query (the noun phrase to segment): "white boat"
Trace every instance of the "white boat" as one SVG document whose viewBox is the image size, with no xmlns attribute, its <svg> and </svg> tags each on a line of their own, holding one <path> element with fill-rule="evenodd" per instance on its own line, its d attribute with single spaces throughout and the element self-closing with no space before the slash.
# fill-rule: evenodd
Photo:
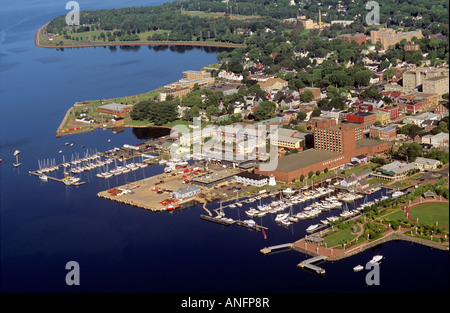
<svg viewBox="0 0 450 313">
<path fill-rule="evenodd" d="M 284 219 L 280 221 L 283 226 L 289 226 L 293 223 L 287 220 L 288 219 Z"/>
<path fill-rule="evenodd" d="M 285 220 L 289 215 L 289 213 L 281 213 L 283 214 L 279 214 L 275 217 L 275 221 L 277 222 L 281 222 L 284 218 Z"/>
<path fill-rule="evenodd" d="M 392 198 L 396 198 L 401 196 L 404 195 L 404 192 L 398 191 L 396 191 L 392 194 Z"/>
<path fill-rule="evenodd" d="M 48 181 L 48 176 L 44 174 L 42 175 L 40 175 L 39 178 L 43 181 Z"/>
<path fill-rule="evenodd" d="M 260 211 L 253 208 L 251 208 L 248 210 L 244 212 L 250 217 L 253 217 L 258 215 L 260 212 Z"/>
<path fill-rule="evenodd" d="M 250 219 L 251 220 L 244 220 L 243 222 L 248 225 L 248 226 L 253 227 L 256 225 L 255 221 Z"/>
<path fill-rule="evenodd" d="M 375 263 L 379 263 L 383 258 L 383 256 L 381 255 L 376 255 L 368 262 Z"/>
<path fill-rule="evenodd" d="M 18 155 L 20 154 L 20 150 L 15 150 L 14 153 L 15 159 L 16 157 L 16 161 L 17 162 L 13 163 L 14 168 L 16 168 L 20 166 L 21 164 L 18 159 Z"/>
<path fill-rule="evenodd" d="M 238 202 L 236 202 L 235 205 L 239 207 L 242 207 L 243 206 L 242 203 Z"/>
<path fill-rule="evenodd" d="M 318 224 L 314 224 L 312 225 L 311 225 L 305 230 L 309 232 L 314 230 L 320 225 Z"/>
<path fill-rule="evenodd" d="M 361 265 L 358 265 L 353 268 L 354 272 L 358 272 L 364 269 L 365 268 Z"/>
<path fill-rule="evenodd" d="M 295 193 L 295 191 L 294 191 L 289 188 L 288 188 L 284 190 L 283 189 L 283 194 L 287 195 L 291 195 Z"/>
<path fill-rule="evenodd" d="M 236 205 L 234 204 L 230 204 L 229 207 L 232 208 L 236 208 Z"/>
</svg>

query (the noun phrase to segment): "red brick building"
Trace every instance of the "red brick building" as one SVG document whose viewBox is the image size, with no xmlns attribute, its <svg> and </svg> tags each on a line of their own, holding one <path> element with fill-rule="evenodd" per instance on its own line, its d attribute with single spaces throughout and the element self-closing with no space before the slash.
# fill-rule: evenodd
<svg viewBox="0 0 450 313">
<path fill-rule="evenodd" d="M 303 92 L 307 91 L 311 91 L 313 93 L 314 97 L 313 101 L 314 100 L 318 100 L 321 99 L 321 93 L 320 88 L 306 87 L 304 88 L 299 89 L 299 92 L 300 96 Z"/>
<path fill-rule="evenodd" d="M 356 35 L 346 34 L 345 34 L 337 36 L 337 38 L 350 41 L 349 42 L 349 43 L 354 42 L 358 43 L 360 46 L 362 43 L 366 43 L 367 39 L 366 35 L 359 33 L 354 34 Z"/>
<path fill-rule="evenodd" d="M 385 141 L 393 141 L 395 140 L 397 136 L 397 132 L 395 127 L 373 127 L 372 129 L 371 127 L 369 134 L 370 138 L 375 139 L 379 139 Z"/>
<path fill-rule="evenodd" d="M 97 108 L 98 113 L 111 115 L 117 117 L 124 117 L 133 109 L 133 105 L 126 105 L 114 103 L 103 105 Z"/>
<path fill-rule="evenodd" d="M 391 121 L 397 118 L 398 118 L 399 114 L 399 108 L 397 107 L 389 107 L 390 106 L 380 109 L 380 111 L 389 112 Z"/>
</svg>

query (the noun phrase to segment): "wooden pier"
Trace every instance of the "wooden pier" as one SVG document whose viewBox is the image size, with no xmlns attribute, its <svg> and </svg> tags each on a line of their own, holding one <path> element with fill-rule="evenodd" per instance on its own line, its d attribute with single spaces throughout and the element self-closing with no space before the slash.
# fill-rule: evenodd
<svg viewBox="0 0 450 313">
<path fill-rule="evenodd" d="M 316 263 L 325 259 L 325 256 L 319 255 L 318 256 L 308 259 L 298 264 L 297 267 L 302 268 L 306 268 L 315 272 L 322 275 L 325 274 L 325 270 L 315 265 L 312 264 L 315 263 Z"/>
<path fill-rule="evenodd" d="M 290 249 L 292 245 L 292 243 L 285 243 L 287 244 L 283 244 L 267 247 L 266 247 L 260 250 L 261 253 L 267 255 L 265 254 L 269 254 L 275 250 Z"/>
</svg>

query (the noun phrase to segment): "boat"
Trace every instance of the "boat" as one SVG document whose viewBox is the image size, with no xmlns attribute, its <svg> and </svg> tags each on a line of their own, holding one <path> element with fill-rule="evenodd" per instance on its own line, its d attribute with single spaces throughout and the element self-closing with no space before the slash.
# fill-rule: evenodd
<svg viewBox="0 0 450 313">
<path fill-rule="evenodd" d="M 358 272 L 364 269 L 365 268 L 361 265 L 356 265 L 358 266 L 353 267 L 354 272 Z"/>
<path fill-rule="evenodd" d="M 251 220 L 244 220 L 243 222 L 247 225 L 251 227 L 253 227 L 257 224 L 256 223 L 255 221 L 250 219 Z"/>
<path fill-rule="evenodd" d="M 306 230 L 308 232 L 315 230 L 319 225 L 320 224 L 312 224 L 314 225 L 310 225 Z"/>
<path fill-rule="evenodd" d="M 396 192 L 392 193 L 392 198 L 397 198 L 405 194 L 403 193 L 405 192 L 398 191 L 394 191 Z"/>
<path fill-rule="evenodd" d="M 43 181 L 48 181 L 48 176 L 44 174 L 40 175 L 39 178 Z"/>
<path fill-rule="evenodd" d="M 376 255 L 368 262 L 373 263 L 379 263 L 383 258 L 383 256 L 381 255 Z"/>
<path fill-rule="evenodd" d="M 236 208 L 236 205 L 234 204 L 230 204 L 229 207 L 232 208 Z"/>
<path fill-rule="evenodd" d="M 277 222 L 280 222 L 285 219 L 289 216 L 289 213 L 281 213 L 283 214 L 279 214 L 275 217 L 275 221 Z"/>
<path fill-rule="evenodd" d="M 13 163 L 14 168 L 16 168 L 20 166 L 21 164 L 18 160 L 18 155 L 20 154 L 20 150 L 15 150 L 14 153 L 15 158 L 16 156 L 16 161 L 17 162 Z"/>
<path fill-rule="evenodd" d="M 295 193 L 295 191 L 294 191 L 289 188 L 288 188 L 284 190 L 283 189 L 283 194 L 287 195 L 291 195 Z"/>
<path fill-rule="evenodd" d="M 236 202 L 235 205 L 239 207 L 242 207 L 243 206 L 242 203 L 238 202 Z"/>
</svg>

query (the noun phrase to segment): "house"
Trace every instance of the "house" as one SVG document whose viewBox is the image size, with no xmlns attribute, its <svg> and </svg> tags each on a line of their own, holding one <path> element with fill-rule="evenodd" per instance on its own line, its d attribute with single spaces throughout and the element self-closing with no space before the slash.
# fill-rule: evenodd
<svg viewBox="0 0 450 313">
<path fill-rule="evenodd" d="M 297 117 L 298 111 L 294 109 L 290 108 L 292 109 L 290 109 L 283 111 L 282 116 L 282 124 L 287 124 Z"/>
<path fill-rule="evenodd" d="M 372 173 L 372 172 L 371 168 L 367 168 L 360 171 L 352 173 L 351 176 L 357 179 L 357 180 L 361 180 L 366 178 L 370 176 Z"/>
<path fill-rule="evenodd" d="M 424 170 L 433 170 L 437 169 L 441 162 L 438 160 L 431 159 L 422 157 L 419 157 L 412 163 Z"/>
<path fill-rule="evenodd" d="M 353 158 L 352 156 L 351 161 L 354 161 L 358 163 L 359 164 L 367 164 L 368 159 L 366 155 L 359 155 L 354 157 Z"/>
<path fill-rule="evenodd" d="M 183 199 L 195 196 L 196 195 L 201 193 L 201 189 L 200 187 L 195 185 L 190 185 L 192 186 L 185 187 L 172 192 L 172 197 L 182 200 Z"/>
<path fill-rule="evenodd" d="M 438 133 L 440 134 L 432 135 L 426 135 L 422 137 L 422 139 L 421 143 L 424 144 L 429 144 L 436 148 L 444 148 L 449 147 L 449 134 L 447 133 Z"/>
<path fill-rule="evenodd" d="M 237 183 L 241 183 L 245 185 L 249 185 L 259 187 L 267 185 L 269 182 L 269 177 L 264 175 L 252 173 L 247 171 L 244 171 L 234 176 L 235 178 Z"/>
<path fill-rule="evenodd" d="M 357 190 L 363 190 L 369 187 L 370 186 L 368 182 L 366 181 L 368 180 L 362 179 L 356 183 L 356 186 Z"/>
<path fill-rule="evenodd" d="M 356 178 L 352 177 L 348 177 L 344 179 L 340 182 L 340 185 L 343 187 L 348 187 L 355 186 L 358 182 L 358 180 Z"/>
<path fill-rule="evenodd" d="M 283 89 L 283 88 L 288 86 L 288 82 L 280 78 L 276 77 L 277 78 L 270 78 L 266 80 L 268 81 L 262 82 L 258 82 L 259 86 L 260 84 L 261 89 L 268 93 L 277 93 L 275 92 Z"/>
</svg>

